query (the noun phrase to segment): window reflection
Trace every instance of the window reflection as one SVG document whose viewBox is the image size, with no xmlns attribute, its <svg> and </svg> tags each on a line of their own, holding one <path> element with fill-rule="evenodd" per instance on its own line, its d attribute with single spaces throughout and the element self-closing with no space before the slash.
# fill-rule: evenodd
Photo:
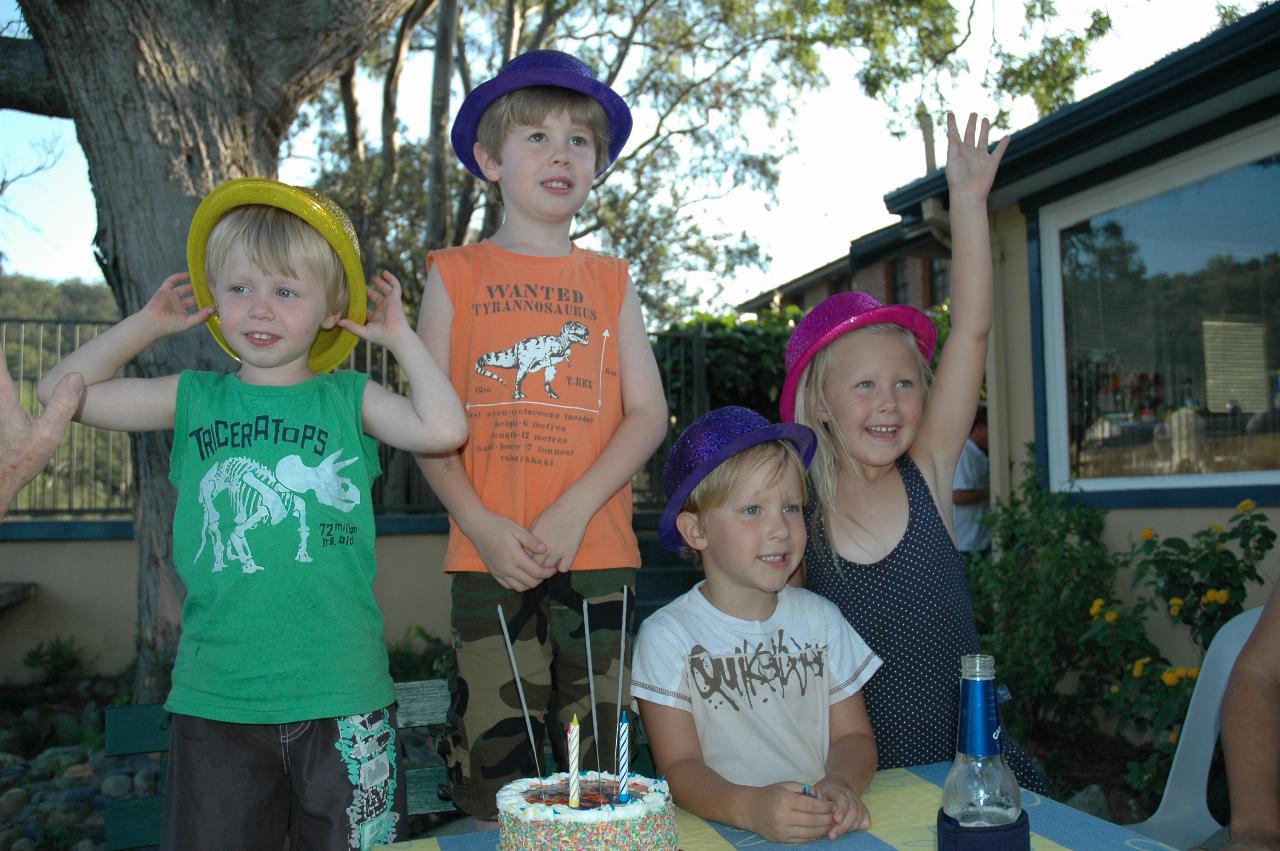
<svg viewBox="0 0 1280 851">
<path fill-rule="evenodd" d="M 1280 469 L 1280 155 L 1273 156 L 1093 217 L 1061 231 L 1061 240 L 1071 475 L 1075 479 Z"/>
</svg>

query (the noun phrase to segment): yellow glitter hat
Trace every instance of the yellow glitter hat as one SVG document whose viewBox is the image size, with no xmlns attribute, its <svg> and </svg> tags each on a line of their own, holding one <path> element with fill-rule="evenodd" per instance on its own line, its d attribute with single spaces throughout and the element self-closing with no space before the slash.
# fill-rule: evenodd
<svg viewBox="0 0 1280 851">
<path fill-rule="evenodd" d="M 293 186 L 265 178 L 247 177 L 227 181 L 210 192 L 198 207 L 193 217 L 187 244 L 188 269 L 198 307 L 203 308 L 215 305 L 205 271 L 206 248 L 209 236 L 220 219 L 234 208 L 250 205 L 267 205 L 287 211 L 301 218 L 321 234 L 338 255 L 346 273 L 348 292 L 347 318 L 363 325 L 366 314 L 366 288 L 358 243 L 353 226 L 346 214 L 329 197 L 308 188 Z M 331 371 L 346 359 L 360 339 L 354 334 L 336 326 L 320 330 L 309 353 L 308 364 L 315 373 Z M 224 338 L 219 317 L 215 314 L 207 320 L 207 326 L 217 342 L 232 358 L 239 359 Z"/>
</svg>

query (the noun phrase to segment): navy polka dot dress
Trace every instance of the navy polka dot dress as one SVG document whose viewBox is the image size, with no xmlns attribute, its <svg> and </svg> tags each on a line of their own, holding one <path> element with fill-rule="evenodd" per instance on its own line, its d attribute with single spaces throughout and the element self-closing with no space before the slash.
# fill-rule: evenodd
<svg viewBox="0 0 1280 851">
<path fill-rule="evenodd" d="M 961 557 L 947 532 L 928 486 L 913 460 L 905 454 L 896 463 L 905 487 L 910 516 L 904 537 L 882 561 L 867 565 L 846 561 L 830 547 L 821 509 L 812 498 L 806 509 L 809 537 L 805 556 L 807 588 L 833 601 L 869 646 L 883 659 L 883 665 L 862 690 L 878 748 L 880 769 L 951 761 L 955 754 L 959 698 L 960 656 L 981 651 Z M 1006 759 L 1022 787 L 1046 794 L 1045 783 L 1020 747 L 1005 735 L 1001 744 Z"/>
</svg>

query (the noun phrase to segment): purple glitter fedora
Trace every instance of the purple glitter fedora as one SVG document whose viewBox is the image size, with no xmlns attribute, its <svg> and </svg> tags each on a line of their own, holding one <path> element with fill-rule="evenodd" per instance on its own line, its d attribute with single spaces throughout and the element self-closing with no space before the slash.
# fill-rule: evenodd
<svg viewBox="0 0 1280 851">
<path fill-rule="evenodd" d="M 663 481 L 667 503 L 658 525 L 660 543 L 669 550 L 678 551 L 685 544 L 674 522 L 693 489 L 718 466 L 732 456 L 754 445 L 775 440 L 787 440 L 792 442 L 807 468 L 816 449 L 816 436 L 809 427 L 793 423 L 774 424 L 755 411 L 739 406 L 727 406 L 712 410 L 695 421 L 682 433 L 673 446 L 664 468 Z"/>
<path fill-rule="evenodd" d="M 932 321 L 923 312 L 910 306 L 894 304 L 884 305 L 865 292 L 849 291 L 832 295 L 817 306 L 796 326 L 788 342 L 785 355 L 786 377 L 779 401 L 781 421 L 795 422 L 796 393 L 803 370 L 817 353 L 840 336 L 860 328 L 876 324 L 894 324 L 904 327 L 913 334 L 918 348 L 926 361 L 931 360 L 936 344 L 937 331 Z"/>
<path fill-rule="evenodd" d="M 485 111 L 500 97 L 515 90 L 537 86 L 547 86 L 565 88 L 587 95 L 599 102 L 608 118 L 610 135 L 608 167 L 617 159 L 633 127 L 630 110 L 620 96 L 594 76 L 587 65 L 575 57 L 557 50 L 537 50 L 522 54 L 509 61 L 496 76 L 476 87 L 467 97 L 459 110 L 451 131 L 451 141 L 457 157 L 470 172 L 482 180 L 486 180 L 473 155 L 478 126 Z"/>
</svg>

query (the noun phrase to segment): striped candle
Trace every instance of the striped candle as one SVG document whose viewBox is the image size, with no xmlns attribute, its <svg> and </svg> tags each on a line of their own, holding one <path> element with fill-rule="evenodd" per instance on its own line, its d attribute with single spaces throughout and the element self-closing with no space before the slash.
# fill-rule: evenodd
<svg viewBox="0 0 1280 851">
<path fill-rule="evenodd" d="M 575 713 L 568 729 L 568 741 L 569 807 L 578 808 L 580 804 L 579 742 L 579 723 Z"/>
<path fill-rule="evenodd" d="M 629 724 L 626 712 L 621 712 L 618 734 L 618 750 L 619 754 L 618 777 L 618 803 L 629 803 L 628 785 L 629 771 Z"/>
</svg>

